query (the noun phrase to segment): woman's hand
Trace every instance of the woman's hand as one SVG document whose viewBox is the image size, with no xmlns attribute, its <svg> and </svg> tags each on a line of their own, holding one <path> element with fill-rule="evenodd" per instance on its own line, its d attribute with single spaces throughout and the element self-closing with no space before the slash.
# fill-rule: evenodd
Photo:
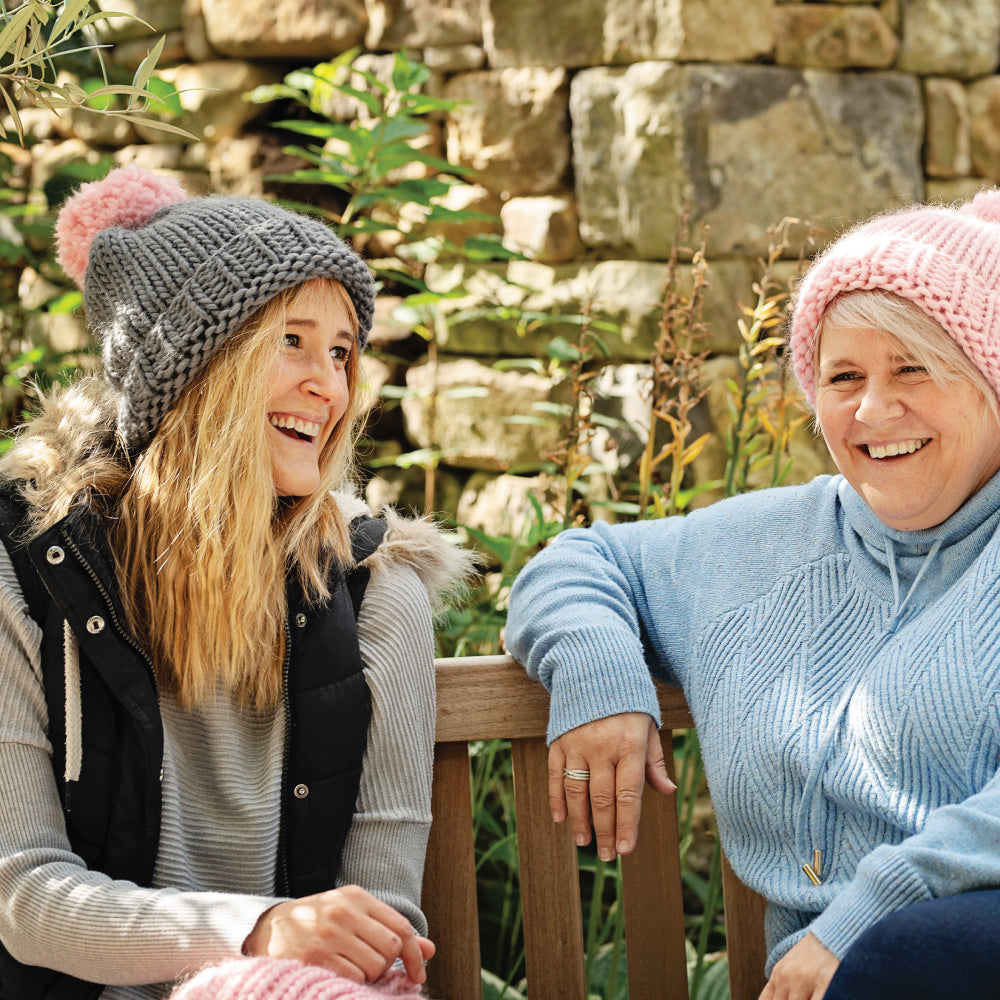
<svg viewBox="0 0 1000 1000">
<path fill-rule="evenodd" d="M 565 733 L 551 744 L 548 758 L 550 807 L 554 821 L 561 824 L 568 815 L 576 844 L 582 846 L 590 842 L 592 813 L 599 857 L 606 861 L 614 860 L 616 853 L 627 854 L 634 849 L 637 839 L 644 776 L 655 790 L 666 795 L 676 789 L 666 770 L 655 720 L 643 713 L 622 713 L 582 725 Z M 589 781 L 564 776 L 564 769 L 589 771 Z"/>
<path fill-rule="evenodd" d="M 822 1000 L 828 986 L 839 965 L 839 960 L 810 932 L 796 944 L 774 967 L 770 978 L 760 996 L 760 1000 Z"/>
<path fill-rule="evenodd" d="M 351 981 L 360 983 L 376 981 L 401 957 L 409 979 L 422 984 L 426 978 L 424 963 L 434 955 L 435 947 L 431 941 L 416 934 L 405 917 L 358 886 L 347 886 L 278 904 L 262 914 L 243 946 L 246 955 L 296 959 L 304 963 L 324 967 Z"/>
</svg>

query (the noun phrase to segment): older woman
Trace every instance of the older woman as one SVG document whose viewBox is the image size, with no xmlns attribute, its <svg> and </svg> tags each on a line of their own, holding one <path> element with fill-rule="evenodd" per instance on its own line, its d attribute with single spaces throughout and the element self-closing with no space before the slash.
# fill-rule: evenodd
<svg viewBox="0 0 1000 1000">
<path fill-rule="evenodd" d="M 795 371 L 841 475 L 734 498 L 681 518 L 568 531 L 528 566 L 512 591 L 508 646 L 551 691 L 551 802 L 555 820 L 569 819 L 578 843 L 589 841 L 591 811 L 600 855 L 607 859 L 634 847 L 643 771 L 659 791 L 671 788 L 657 750 L 653 676 L 682 685 L 698 728 L 723 845 L 738 876 L 768 899 L 766 998 L 1000 996 L 996 954 L 1000 893 L 975 891 L 1000 886 L 1000 474 L 1000 192 L 988 192 L 961 208 L 921 207 L 873 219 L 835 242 L 814 264 L 796 295 L 790 345 Z"/>
</svg>

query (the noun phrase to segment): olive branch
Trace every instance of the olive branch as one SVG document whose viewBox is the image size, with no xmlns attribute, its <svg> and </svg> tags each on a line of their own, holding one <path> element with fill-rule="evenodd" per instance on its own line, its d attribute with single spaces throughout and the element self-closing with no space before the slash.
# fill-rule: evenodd
<svg viewBox="0 0 1000 1000">
<path fill-rule="evenodd" d="M 0 95 L 20 144 L 25 145 L 24 128 L 20 112 L 23 107 L 42 107 L 58 117 L 61 110 L 80 109 L 96 114 L 143 123 L 150 127 L 194 138 L 191 134 L 171 123 L 147 117 L 149 110 L 163 110 L 170 96 L 150 89 L 156 64 L 163 50 L 164 38 L 160 38 L 137 68 L 130 84 L 110 84 L 102 50 L 106 47 L 97 41 L 94 31 L 95 23 L 118 17 L 127 17 L 153 30 L 144 20 L 130 13 L 92 10 L 93 0 L 66 0 L 60 3 L 49 0 L 24 0 L 20 4 L 0 1 Z M 77 53 L 93 53 L 100 67 L 103 85 L 88 90 L 75 83 L 58 81 L 57 61 Z M 0 121 L 0 136 L 6 138 L 9 129 Z"/>
</svg>

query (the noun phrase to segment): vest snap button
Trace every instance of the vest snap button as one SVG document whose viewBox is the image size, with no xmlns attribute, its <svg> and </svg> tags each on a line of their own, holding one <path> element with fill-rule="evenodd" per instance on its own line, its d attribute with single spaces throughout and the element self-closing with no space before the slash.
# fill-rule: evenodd
<svg viewBox="0 0 1000 1000">
<path fill-rule="evenodd" d="M 306 614 L 299 612 L 295 617 L 295 621 L 297 626 L 301 628 L 305 626 L 307 621 Z"/>
<path fill-rule="evenodd" d="M 164 779 L 164 768 L 163 770 L 162 766 L 159 772 L 159 782 L 162 783 Z"/>
<path fill-rule="evenodd" d="M 92 634 L 99 634 L 105 629 L 105 620 L 100 616 L 96 615 L 89 618 L 86 625 L 88 632 Z"/>
<path fill-rule="evenodd" d="M 301 799 L 308 797 L 309 793 L 308 785 L 299 783 L 293 788 L 293 793 L 296 798 Z"/>
<path fill-rule="evenodd" d="M 46 558 L 49 563 L 53 565 L 58 565 L 64 560 L 65 556 L 64 550 L 61 547 L 53 545 L 46 550 Z"/>
</svg>

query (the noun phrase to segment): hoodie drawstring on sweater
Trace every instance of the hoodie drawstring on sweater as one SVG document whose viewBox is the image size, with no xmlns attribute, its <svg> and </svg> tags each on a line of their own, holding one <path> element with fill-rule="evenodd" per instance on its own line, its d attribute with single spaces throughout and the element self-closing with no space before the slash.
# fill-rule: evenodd
<svg viewBox="0 0 1000 1000">
<path fill-rule="evenodd" d="M 895 552 L 895 546 L 891 538 L 886 537 L 886 551 L 888 559 L 890 576 L 893 585 L 894 603 L 894 611 L 889 628 L 893 630 L 898 623 L 903 611 L 922 580 L 927 570 L 937 555 L 942 545 L 942 539 L 938 538 L 934 540 L 924 560 L 918 573 L 904 598 L 900 601 L 900 585 Z"/>
<path fill-rule="evenodd" d="M 821 883 L 824 852 L 809 842 L 809 816 L 814 806 L 822 775 L 840 729 L 841 721 L 858 687 L 864 679 L 866 670 L 858 668 L 832 713 L 828 729 L 821 741 L 817 758 L 806 779 L 796 822 L 795 838 L 797 851 L 804 856 L 810 856 L 811 860 L 802 865 L 802 869 L 815 885 Z M 893 588 L 893 613 L 882 634 L 887 637 L 895 631 L 909 602 L 941 548 L 943 539 L 935 539 L 905 596 L 901 598 L 901 588 L 893 539 L 886 537 L 886 547 L 889 572 Z"/>
</svg>

